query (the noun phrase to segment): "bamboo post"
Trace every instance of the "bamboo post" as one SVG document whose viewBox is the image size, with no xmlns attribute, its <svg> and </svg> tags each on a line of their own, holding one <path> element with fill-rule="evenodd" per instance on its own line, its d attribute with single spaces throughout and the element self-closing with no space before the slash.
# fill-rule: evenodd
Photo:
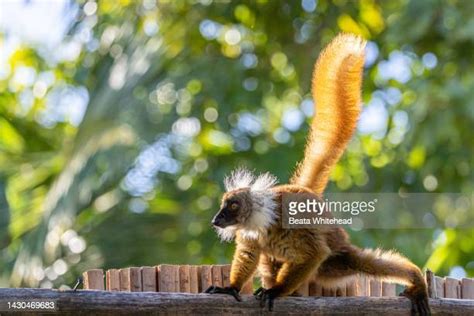
<svg viewBox="0 0 474 316">
<path fill-rule="evenodd" d="M 104 290 L 104 275 L 103 270 L 99 269 L 93 269 L 87 271 L 83 273 L 84 287 L 84 289 L 95 290 Z"/>
</svg>

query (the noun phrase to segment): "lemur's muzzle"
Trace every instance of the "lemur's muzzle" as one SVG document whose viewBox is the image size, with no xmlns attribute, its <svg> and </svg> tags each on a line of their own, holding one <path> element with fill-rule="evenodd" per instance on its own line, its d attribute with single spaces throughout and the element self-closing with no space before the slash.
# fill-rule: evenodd
<svg viewBox="0 0 474 316">
<path fill-rule="evenodd" d="M 221 209 L 214 217 L 212 220 L 212 225 L 215 226 L 223 228 L 226 226 L 225 223 L 224 213 L 223 213 Z"/>
<path fill-rule="evenodd" d="M 217 227 L 224 228 L 226 227 L 237 223 L 236 217 L 232 215 L 228 208 L 222 208 L 214 217 L 212 220 L 212 225 Z"/>
</svg>

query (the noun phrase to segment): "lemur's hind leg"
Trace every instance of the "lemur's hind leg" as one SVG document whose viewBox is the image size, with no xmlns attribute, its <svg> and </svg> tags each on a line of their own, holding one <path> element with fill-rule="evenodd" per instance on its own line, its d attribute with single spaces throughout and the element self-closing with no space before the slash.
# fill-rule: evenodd
<svg viewBox="0 0 474 316">
<path fill-rule="evenodd" d="M 420 269 L 406 258 L 396 252 L 365 249 L 363 250 L 355 247 L 351 247 L 344 251 L 330 257 L 322 263 L 317 273 L 316 279 L 323 284 L 335 284 L 346 281 L 357 274 L 361 273 L 387 281 L 406 285 L 407 287 L 403 294 L 412 301 L 412 314 L 426 315 L 430 315 L 430 309 L 428 303 L 428 295 L 426 282 Z"/>
</svg>

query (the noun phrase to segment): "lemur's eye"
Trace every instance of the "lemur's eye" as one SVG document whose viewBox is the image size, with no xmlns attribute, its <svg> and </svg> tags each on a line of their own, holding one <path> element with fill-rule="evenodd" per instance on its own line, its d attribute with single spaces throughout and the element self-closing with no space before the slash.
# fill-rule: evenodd
<svg viewBox="0 0 474 316">
<path fill-rule="evenodd" d="M 238 203 L 236 202 L 232 202 L 230 206 L 231 210 L 237 210 L 239 207 Z"/>
</svg>

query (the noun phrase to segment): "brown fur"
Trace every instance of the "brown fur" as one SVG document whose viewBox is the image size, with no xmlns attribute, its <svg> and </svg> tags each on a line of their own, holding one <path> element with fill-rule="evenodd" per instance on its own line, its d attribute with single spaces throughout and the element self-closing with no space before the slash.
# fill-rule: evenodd
<svg viewBox="0 0 474 316">
<path fill-rule="evenodd" d="M 363 48 L 365 43 L 360 39 L 350 35 L 340 35 L 326 48 L 317 62 L 313 83 L 313 92 L 317 101 L 317 114 L 313 122 L 303 161 L 290 184 L 270 187 L 268 191 L 276 203 L 272 209 L 275 213 L 274 222 L 258 232 L 255 238 L 250 238 L 244 233 L 251 213 L 258 212 L 250 189 L 237 189 L 226 193 L 223 198 L 222 209 L 218 214 L 229 214 L 229 201 L 236 199 L 240 200 L 238 212 L 228 223 L 219 223 L 223 229 L 230 225 L 235 226 L 236 249 L 232 263 L 230 282 L 231 288 L 239 290 L 258 268 L 264 288 L 277 290 L 279 296 L 292 294 L 308 278 L 315 275 L 318 283 L 327 286 L 339 286 L 359 274 L 407 285 L 406 295 L 415 303 L 420 313 L 429 313 L 427 302 L 427 287 L 420 269 L 406 258 L 395 252 L 385 252 L 378 250 L 361 249 L 351 244 L 347 233 L 340 227 L 324 225 L 309 229 L 283 229 L 281 221 L 282 217 L 282 195 L 286 193 L 306 193 L 318 199 L 326 186 L 331 168 L 339 159 L 353 132 L 359 113 L 361 76 L 364 57 Z"/>
<path fill-rule="evenodd" d="M 365 41 L 355 36 L 342 34 L 337 37 L 327 46 L 318 59 L 313 75 L 312 90 L 315 101 L 316 115 L 312 122 L 304 157 L 290 183 L 310 188 L 317 193 L 322 193 L 326 187 L 331 169 L 341 156 L 354 131 L 359 116 L 361 99 L 360 94 L 362 79 L 361 73 L 364 62 L 364 53 Z"/>
<path fill-rule="evenodd" d="M 255 271 L 257 267 L 262 278 L 263 287 L 268 288 L 276 286 L 282 288 L 282 296 L 291 294 L 311 275 L 316 274 L 316 281 L 325 286 L 340 286 L 358 274 L 363 274 L 385 280 L 408 285 L 410 290 L 420 293 L 426 293 L 426 285 L 422 274 L 419 268 L 404 257 L 394 252 L 385 252 L 378 250 L 361 249 L 351 244 L 348 236 L 344 229 L 337 227 L 325 225 L 310 229 L 283 229 L 281 223 L 281 198 L 283 193 L 312 193 L 309 189 L 293 185 L 282 185 L 271 188 L 275 192 L 278 203 L 277 210 L 280 212 L 278 222 L 256 240 L 241 238 L 238 231 L 236 241 L 237 247 L 232 264 L 231 279 L 231 286 L 240 289 Z"/>
</svg>

